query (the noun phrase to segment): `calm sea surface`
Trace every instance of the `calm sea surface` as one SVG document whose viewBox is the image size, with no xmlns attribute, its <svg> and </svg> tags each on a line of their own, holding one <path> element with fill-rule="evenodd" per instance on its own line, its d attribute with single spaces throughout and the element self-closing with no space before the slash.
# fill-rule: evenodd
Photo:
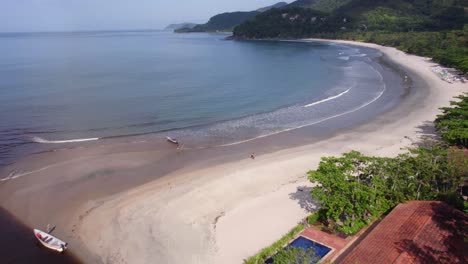
<svg viewBox="0 0 468 264">
<path fill-rule="evenodd" d="M 38 151 L 56 148 L 61 144 L 132 135 L 176 136 L 186 141 L 210 142 L 210 144 L 231 144 L 314 124 L 364 108 L 382 96 L 386 88 L 381 75 L 370 60 L 380 55 L 369 49 L 314 43 L 225 41 L 223 34 L 175 34 L 167 32 L 89 32 L 85 33 L 56 33 L 0 34 L 0 164 L 7 164 L 22 156 Z"/>
</svg>

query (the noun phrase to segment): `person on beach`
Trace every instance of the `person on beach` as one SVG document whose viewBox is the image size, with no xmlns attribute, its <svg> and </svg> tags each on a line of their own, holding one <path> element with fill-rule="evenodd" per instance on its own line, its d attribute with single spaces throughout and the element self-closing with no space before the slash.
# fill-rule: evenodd
<svg viewBox="0 0 468 264">
<path fill-rule="evenodd" d="M 180 154 L 183 150 L 183 145 L 179 143 L 177 145 L 177 150 L 176 148 L 177 154 Z"/>
<path fill-rule="evenodd" d="M 255 159 L 255 156 L 253 152 L 250 156 L 251 159 Z"/>
</svg>

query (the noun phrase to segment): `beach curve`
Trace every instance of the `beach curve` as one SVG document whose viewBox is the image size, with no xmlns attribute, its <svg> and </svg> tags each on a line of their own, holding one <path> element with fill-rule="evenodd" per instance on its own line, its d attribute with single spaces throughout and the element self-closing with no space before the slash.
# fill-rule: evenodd
<svg viewBox="0 0 468 264">
<path fill-rule="evenodd" d="M 81 230 L 84 234 L 103 228 L 105 235 L 99 244 L 110 249 L 112 240 L 121 242 L 118 251 L 126 253 L 124 259 L 130 263 L 143 263 L 152 258 L 157 257 L 166 263 L 239 263 L 245 258 L 271 243 L 285 233 L 307 214 L 288 194 L 295 193 L 297 186 L 308 185 L 305 175 L 306 170 L 315 168 L 321 156 L 336 155 L 354 149 L 370 155 L 394 156 L 413 143 L 406 138 L 417 140 L 422 134 L 418 129 L 423 123 L 433 120 L 439 112 L 438 108 L 448 104 L 452 97 L 468 89 L 466 84 L 448 85 L 431 72 L 429 68 L 433 63 L 423 58 L 406 54 L 395 49 L 371 44 L 343 41 L 335 41 L 336 43 L 363 46 L 378 49 L 390 60 L 404 67 L 424 80 L 416 94 L 402 102 L 397 108 L 371 122 L 351 131 L 343 133 L 325 141 L 306 146 L 284 150 L 258 157 L 254 163 L 248 160 L 244 160 L 185 173 L 172 181 L 172 190 L 164 190 L 159 182 L 153 182 L 108 201 L 106 207 L 90 216 L 82 223 Z M 163 239 L 159 250 L 144 253 L 144 250 L 136 252 L 128 249 L 137 247 L 143 249 L 143 242 L 138 245 L 132 245 L 118 238 L 121 233 L 114 231 L 119 231 L 127 234 L 134 233 L 145 242 Z M 101 219 L 118 215 L 119 226 L 127 226 L 122 230 L 117 230 L 106 226 Z M 132 219 L 139 218 L 140 226 L 131 225 Z M 177 246 L 177 241 L 183 238 L 189 242 Z M 143 231 L 148 228 L 153 231 L 149 234 Z M 285 213 L 287 217 L 277 217 Z M 213 220 L 217 219 L 215 227 Z"/>
<path fill-rule="evenodd" d="M 156 259 L 161 263 L 238 263 L 276 240 L 307 215 L 307 210 L 301 207 L 297 197 L 299 187 L 312 188 L 304 173 L 316 167 L 322 156 L 337 155 L 350 150 L 357 150 L 369 155 L 393 156 L 425 134 L 419 127 L 433 120 L 439 112 L 439 107 L 446 106 L 453 97 L 468 89 L 466 84 L 447 84 L 430 71 L 431 62 L 424 58 L 406 54 L 395 49 L 371 44 L 346 41 L 334 41 L 335 43 L 369 47 L 380 50 L 387 59 L 402 67 L 417 80 L 414 89 L 397 107 L 367 123 L 340 133 L 330 138 L 311 144 L 257 156 L 254 161 L 249 158 L 192 169 L 183 169 L 172 171 L 165 177 L 114 195 L 80 205 L 67 219 L 70 223 L 68 232 L 73 234 L 73 241 L 84 250 L 76 254 L 91 263 L 152 263 Z M 150 161 L 149 153 L 121 155 L 117 153 L 104 153 L 117 167 L 132 173 L 142 173 L 145 158 Z M 55 170 L 66 171 L 68 164 Z M 99 165 L 89 163 L 86 167 Z M 306 40 L 311 41 L 329 41 L 325 40 Z M 96 239 L 85 239 L 91 236 Z"/>
</svg>

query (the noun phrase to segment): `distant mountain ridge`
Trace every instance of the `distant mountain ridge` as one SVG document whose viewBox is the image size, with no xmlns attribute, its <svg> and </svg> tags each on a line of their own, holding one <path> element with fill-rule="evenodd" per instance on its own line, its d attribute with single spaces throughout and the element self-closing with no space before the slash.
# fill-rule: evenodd
<svg viewBox="0 0 468 264">
<path fill-rule="evenodd" d="M 196 32 L 214 32 L 219 31 L 230 32 L 238 25 L 250 19 L 263 12 L 269 11 L 274 8 L 281 8 L 289 5 L 285 2 L 278 2 L 276 4 L 258 9 L 254 11 L 248 11 L 228 12 L 216 15 L 210 18 L 208 22 L 204 24 L 193 26 L 195 27 L 188 27 L 176 29 L 175 32 L 181 33 Z"/>
<path fill-rule="evenodd" d="M 194 23 L 184 22 L 185 23 L 172 24 L 168 25 L 165 29 L 166 30 L 177 30 L 183 28 L 192 28 L 198 25 Z"/>
</svg>

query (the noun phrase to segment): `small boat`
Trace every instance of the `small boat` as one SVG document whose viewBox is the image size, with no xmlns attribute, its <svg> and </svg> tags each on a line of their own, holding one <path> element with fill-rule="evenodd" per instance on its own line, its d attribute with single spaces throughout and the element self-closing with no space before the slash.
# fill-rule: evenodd
<svg viewBox="0 0 468 264">
<path fill-rule="evenodd" d="M 174 144 L 179 144 L 178 140 L 176 138 L 166 137 L 167 141 L 168 141 Z"/>
<path fill-rule="evenodd" d="M 67 243 L 51 235 L 50 234 L 37 229 L 34 229 L 34 233 L 36 238 L 38 239 L 41 244 L 50 249 L 60 252 L 64 252 L 67 248 Z"/>
</svg>

